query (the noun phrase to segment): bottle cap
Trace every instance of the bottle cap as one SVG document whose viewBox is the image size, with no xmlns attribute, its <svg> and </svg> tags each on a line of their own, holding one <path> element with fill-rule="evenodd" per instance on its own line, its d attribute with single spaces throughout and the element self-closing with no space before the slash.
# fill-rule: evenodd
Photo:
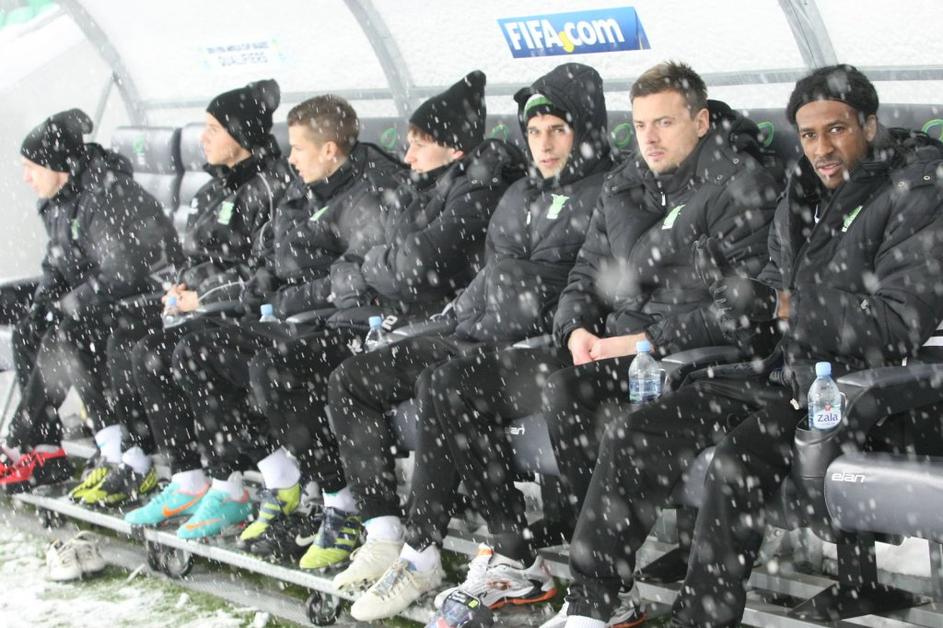
<svg viewBox="0 0 943 628">
<path fill-rule="evenodd" d="M 262 316 L 274 316 L 274 309 L 272 304 L 265 303 L 267 304 L 262 304 L 260 308 L 260 312 Z"/>
<path fill-rule="evenodd" d="M 828 362 L 817 362 L 815 365 L 815 373 L 817 377 L 831 377 L 831 364 Z"/>
<path fill-rule="evenodd" d="M 641 340 L 636 343 L 636 353 L 650 353 L 652 350 L 652 346 L 650 340 Z"/>
<path fill-rule="evenodd" d="M 169 308 L 172 308 L 177 306 L 177 297 L 175 296 L 169 296 L 166 302 L 166 306 Z"/>
<path fill-rule="evenodd" d="M 368 318 L 369 327 L 372 329 L 378 329 L 382 326 L 383 320 L 383 316 L 372 316 Z"/>
</svg>

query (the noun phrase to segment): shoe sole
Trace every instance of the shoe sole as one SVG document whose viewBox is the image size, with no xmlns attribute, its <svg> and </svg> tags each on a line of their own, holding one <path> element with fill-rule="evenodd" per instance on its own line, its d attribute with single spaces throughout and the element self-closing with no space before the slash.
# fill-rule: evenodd
<svg viewBox="0 0 943 628">
<path fill-rule="evenodd" d="M 611 628 L 635 628 L 644 624 L 647 619 L 647 615 L 643 612 L 638 618 L 634 620 L 617 623 L 612 625 Z"/>
<path fill-rule="evenodd" d="M 558 591 L 555 587 L 547 591 L 540 591 L 531 596 L 508 598 L 504 598 L 489 606 L 489 609 L 496 610 L 508 606 L 519 606 L 539 603 L 548 601 L 555 597 Z"/>
<path fill-rule="evenodd" d="M 44 465 L 38 465 L 30 479 L 21 482 L 4 484 L 0 485 L 0 492 L 7 494 L 16 494 L 26 492 L 38 487 L 63 483 L 72 478 L 72 465 L 62 458 L 63 462 L 50 462 Z"/>
</svg>

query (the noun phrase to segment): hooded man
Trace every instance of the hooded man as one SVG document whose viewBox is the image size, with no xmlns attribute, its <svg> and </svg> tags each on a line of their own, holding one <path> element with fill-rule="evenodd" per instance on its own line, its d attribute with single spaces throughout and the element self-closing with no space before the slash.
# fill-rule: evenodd
<svg viewBox="0 0 943 628">
<path fill-rule="evenodd" d="M 108 380 L 103 348 L 110 334 L 119 328 L 137 325 L 147 318 L 137 305 L 121 304 L 122 299 L 154 291 L 156 286 L 149 273 L 160 260 L 173 261 L 180 255 L 175 231 L 156 200 L 133 180 L 129 161 L 95 143 L 84 143 L 83 135 L 92 131 L 92 120 L 81 110 L 73 109 L 52 115 L 28 134 L 21 145 L 25 180 L 39 196 L 39 212 L 49 239 L 40 283 L 35 293 L 29 314 L 17 323 L 13 338 L 15 366 L 22 396 L 12 421 L 4 450 L 7 458 L 0 465 L 0 487 L 9 492 L 67 479 L 72 472 L 61 446 L 61 426 L 56 412 L 74 383 L 98 430 L 109 424 L 112 414 L 102 383 Z"/>
<path fill-rule="evenodd" d="M 770 261 L 756 280 L 731 272 L 717 255 L 701 259 L 702 274 L 718 308 L 739 325 L 786 326 L 779 348 L 766 360 L 715 369 L 675 392 L 612 421 L 600 443 L 598 459 L 571 544 L 570 569 L 575 578 L 569 593 L 567 627 L 603 628 L 614 614 L 619 588 L 631 588 L 635 555 L 686 468 L 704 448 L 718 443 L 705 480 L 704 499 L 697 517 L 687 575 L 672 609 L 672 626 L 739 626 L 746 598 L 745 586 L 763 538 L 764 505 L 790 473 L 795 429 L 805 417 L 805 394 L 814 378 L 813 364 L 829 361 L 835 377 L 860 369 L 893 365 L 916 352 L 943 318 L 943 294 L 936 288 L 943 259 L 943 194 L 936 178 L 943 161 L 943 146 L 922 133 L 895 129 L 879 136 L 877 92 L 867 77 L 850 65 L 822 67 L 796 83 L 786 114 L 797 129 L 804 155 L 788 181 L 786 193 L 778 205 L 769 239 Z"/>
<path fill-rule="evenodd" d="M 238 297 L 242 284 L 251 275 L 266 244 L 265 227 L 292 179 L 271 131 L 273 115 L 280 102 L 280 88 L 274 80 L 261 80 L 216 96 L 207 106 L 201 143 L 207 161 L 203 169 L 213 176 L 194 195 L 183 234 L 184 260 L 178 267 L 175 280 L 163 296 L 164 314 L 179 317 L 180 325 L 161 327 L 159 319 L 149 325 L 120 329 L 109 338 L 107 349 L 114 397 L 112 419 L 95 437 L 100 453 L 70 497 L 88 504 L 115 505 L 156 488 L 156 475 L 149 456 L 154 448 L 167 454 L 173 462 L 185 455 L 182 442 L 173 442 L 174 433 L 167 424 L 193 420 L 171 373 L 170 360 L 177 343 L 188 334 L 216 324 L 211 320 L 190 317 L 199 305 Z"/>
<path fill-rule="evenodd" d="M 450 336 L 413 338 L 347 361 L 332 374 L 329 389 L 330 411 L 351 493 L 365 522 L 367 540 L 348 568 L 334 579 L 338 588 L 374 584 L 352 607 L 353 617 L 365 621 L 396 615 L 422 595 L 440 587 L 443 576 L 439 550 L 452 508 L 458 477 L 434 412 L 434 397 L 446 391 L 430 383 L 435 368 L 462 354 L 485 356 L 516 341 L 549 332 L 554 306 L 583 239 L 605 174 L 611 165 L 606 130 L 606 109 L 601 78 L 593 68 L 576 63 L 561 65 L 517 95 L 521 128 L 527 138 L 533 165 L 530 176 L 513 184 L 501 198 L 488 227 L 486 265 L 454 302 L 455 330 Z M 392 428 L 382 414 L 412 396 L 418 401 L 419 435 L 408 521 L 401 523 L 394 468 Z M 541 596 L 553 594 L 552 580 L 538 564 L 533 570 Z"/>
</svg>

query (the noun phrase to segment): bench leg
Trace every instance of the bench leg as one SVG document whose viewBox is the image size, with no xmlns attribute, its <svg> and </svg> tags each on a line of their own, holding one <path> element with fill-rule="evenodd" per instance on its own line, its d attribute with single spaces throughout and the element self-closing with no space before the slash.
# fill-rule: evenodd
<svg viewBox="0 0 943 628">
<path fill-rule="evenodd" d="M 930 576 L 933 588 L 933 596 L 938 601 L 943 600 L 943 544 L 929 541 L 930 567 L 931 571 Z"/>
<path fill-rule="evenodd" d="M 676 509 L 676 524 L 678 536 L 678 546 L 647 565 L 638 570 L 635 576 L 637 580 L 652 584 L 665 584 L 683 580 L 686 574 L 697 514 L 696 508 L 682 506 Z"/>
<path fill-rule="evenodd" d="M 883 614 L 924 604 L 927 600 L 908 592 L 878 583 L 874 538 L 869 535 L 860 535 L 855 537 L 842 539 L 837 545 L 838 582 L 790 611 L 789 616 L 820 621 L 833 621 L 870 614 Z"/>
<path fill-rule="evenodd" d="M 12 417 L 10 410 L 12 404 L 17 390 L 17 381 L 15 376 L 12 376 L 4 392 L 2 410 L 2 414 L 0 414 L 0 437 L 5 436 Z"/>
</svg>

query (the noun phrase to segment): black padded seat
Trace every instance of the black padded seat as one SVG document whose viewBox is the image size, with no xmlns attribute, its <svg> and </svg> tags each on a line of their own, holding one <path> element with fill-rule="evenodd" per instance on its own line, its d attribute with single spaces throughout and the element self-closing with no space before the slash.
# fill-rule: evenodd
<svg viewBox="0 0 943 628">
<path fill-rule="evenodd" d="M 112 137 L 112 149 L 129 159 L 134 169 L 134 178 L 161 203 L 166 213 L 170 215 L 177 207 L 180 182 L 183 170 L 180 159 L 180 129 L 169 127 L 126 127 L 117 127 Z"/>
</svg>

